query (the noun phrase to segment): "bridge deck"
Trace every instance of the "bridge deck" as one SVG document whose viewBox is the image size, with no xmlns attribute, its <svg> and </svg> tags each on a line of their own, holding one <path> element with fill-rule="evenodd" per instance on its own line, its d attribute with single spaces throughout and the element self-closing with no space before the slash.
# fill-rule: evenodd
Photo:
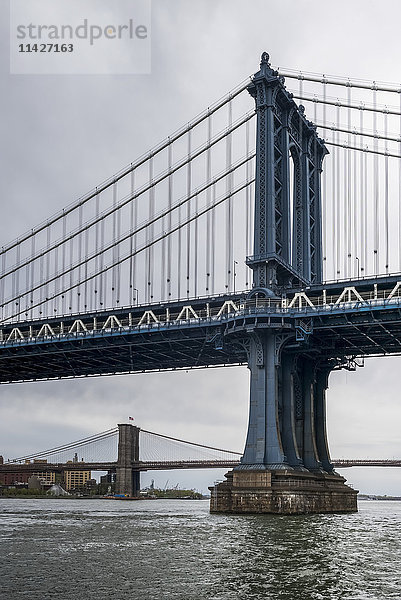
<svg viewBox="0 0 401 600">
<path fill-rule="evenodd" d="M 309 345 L 311 353 L 318 353 L 324 359 L 342 359 L 349 356 L 401 354 L 401 309 L 400 284 L 397 277 L 384 278 L 329 284 L 296 291 L 278 300 L 247 300 L 243 293 L 186 301 L 67 316 L 55 319 L 3 325 L 0 331 L 0 382 L 24 381 L 175 369 L 247 364 L 247 350 L 240 341 L 244 334 L 260 329 L 278 329 L 293 336 L 292 345 Z"/>
<path fill-rule="evenodd" d="M 74 463 L 32 463 L 28 464 L 8 463 L 0 465 L 0 473 L 20 473 L 43 472 L 56 471 L 54 472 L 73 471 L 115 471 L 117 467 L 117 462 L 81 462 Z M 239 464 L 240 460 L 183 460 L 181 461 L 140 461 L 132 464 L 133 469 L 139 471 L 162 470 L 189 469 L 228 468 L 233 468 Z M 335 468 L 366 467 L 401 467 L 401 460 L 397 459 L 333 459 L 331 462 Z"/>
</svg>

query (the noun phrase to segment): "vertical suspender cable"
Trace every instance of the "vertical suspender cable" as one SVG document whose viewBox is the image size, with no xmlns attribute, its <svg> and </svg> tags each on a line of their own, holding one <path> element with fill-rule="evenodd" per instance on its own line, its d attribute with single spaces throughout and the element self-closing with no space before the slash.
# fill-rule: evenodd
<svg viewBox="0 0 401 600">
<path fill-rule="evenodd" d="M 4 305 L 5 297 L 5 288 L 6 288 L 5 284 L 0 286 L 1 304 Z M 4 273 L 6 269 L 6 258 L 7 254 L 4 252 L 4 248 L 2 248 L 3 253 L 2 256 L 2 272 Z M 4 307 L 2 307 L 2 318 L 3 320 L 6 316 L 4 313 Z"/>
<path fill-rule="evenodd" d="M 58 277 L 54 283 L 54 297 L 55 295 L 53 302 L 53 315 L 57 314 L 57 301 L 59 290 L 60 285 L 60 281 Z M 54 250 L 54 259 L 53 266 L 54 264 L 54 269 L 52 268 L 53 273 L 56 274 L 58 269 L 58 261 L 59 249 L 57 246 Z"/>
<path fill-rule="evenodd" d="M 82 258 L 82 243 L 83 239 L 82 238 L 83 234 L 79 232 L 78 237 L 78 254 L 77 258 L 79 262 Z M 78 210 L 78 225 L 80 230 L 82 229 L 83 217 L 83 209 L 81 205 Z M 77 292 L 77 311 L 80 312 L 81 308 L 80 304 L 81 294 L 81 289 L 78 285 Z M 81 266 L 79 266 L 77 270 L 77 277 L 79 283 L 81 280 Z"/>
<path fill-rule="evenodd" d="M 15 279 L 15 273 L 14 270 L 11 276 L 11 289 L 12 297 L 14 297 L 16 296 Z M 9 254 L 13 257 L 15 251 L 11 251 Z M 15 259 L 10 261 L 12 265 L 13 264 L 15 263 Z"/>
<path fill-rule="evenodd" d="M 245 248 L 245 253 L 246 257 L 251 254 L 250 249 L 250 196 L 251 192 L 250 187 L 252 186 L 247 186 L 246 191 L 246 207 L 245 205 L 246 221 L 245 227 L 246 231 Z M 248 120 L 246 126 L 246 157 L 248 157 L 250 153 L 250 125 Z M 251 167 L 249 159 L 246 164 L 246 182 L 250 181 L 251 177 L 250 172 Z M 249 279 L 250 269 L 246 266 L 246 290 L 249 286 Z"/>
<path fill-rule="evenodd" d="M 189 298 L 190 290 L 190 274 L 191 252 L 191 224 L 192 223 L 188 222 L 186 229 L 187 238 L 186 239 L 186 280 L 185 284 L 186 294 Z M 187 165 L 187 197 L 189 198 L 191 194 L 192 184 L 192 163 L 190 159 Z M 192 148 L 191 147 L 191 131 L 189 131 L 187 135 L 188 147 L 188 158 L 191 159 Z M 191 214 L 191 199 L 187 203 L 187 219 L 189 222 Z"/>
<path fill-rule="evenodd" d="M 160 284 L 159 299 L 162 301 L 166 300 L 166 274 L 167 266 L 166 268 L 167 259 L 166 246 L 168 242 L 164 234 L 161 243 L 161 247 L 160 251 L 161 253 L 159 260 L 156 259 L 156 263 L 160 271 Z M 166 223 L 168 218 L 167 215 L 163 215 L 161 222 L 161 231 L 166 234 Z M 169 202 L 169 193 L 170 175 L 167 181 L 168 188 L 167 197 L 167 205 Z M 170 171 L 169 158 L 169 147 L 167 150 L 167 167 Z"/>
<path fill-rule="evenodd" d="M 329 218 L 329 210 L 327 194 L 327 173 L 326 169 L 323 169 L 322 176 L 322 184 L 321 205 L 323 214 L 322 215 L 322 227 L 323 273 L 323 281 L 327 280 L 328 276 L 327 269 L 328 242 Z M 326 137 L 326 129 L 327 105 L 323 103 L 322 111 L 323 113 L 323 121 L 322 136 L 324 140 Z M 323 74 L 322 82 L 323 98 L 324 103 L 326 101 L 327 83 Z"/>
<path fill-rule="evenodd" d="M 135 293 L 134 286 L 134 270 L 133 266 L 134 260 L 134 241 L 136 233 L 136 228 L 134 225 L 134 208 L 136 201 L 132 198 L 134 194 L 135 174 L 134 168 L 131 172 L 130 183 L 130 193 L 131 199 L 130 204 L 130 208 L 129 227 L 131 231 L 130 240 L 130 249 L 129 272 L 129 291 L 128 295 L 129 299 L 128 301 L 129 305 L 134 304 Z"/>
<path fill-rule="evenodd" d="M 364 255 L 365 275 L 368 268 L 368 207 L 368 154 L 369 153 L 365 152 L 364 157 L 364 178 L 365 200 L 364 223 Z"/>
<path fill-rule="evenodd" d="M 348 235 L 349 225 L 348 197 L 349 187 L 348 167 L 350 150 L 348 148 L 344 148 L 343 153 L 343 172 L 342 176 L 343 180 L 343 214 L 344 218 L 343 223 L 344 235 L 343 270 L 344 276 L 346 279 L 349 275 L 350 257 L 348 242 L 349 243 Z"/>
<path fill-rule="evenodd" d="M 135 296 L 136 304 L 140 303 L 139 302 L 139 287 L 138 289 L 139 281 L 139 277 L 137 277 L 137 259 L 136 254 L 138 243 L 137 237 L 136 233 L 138 225 L 138 212 L 139 210 L 138 199 L 135 199 L 134 204 L 134 221 L 133 225 L 134 231 L 134 256 L 132 266 L 132 273 L 133 291 L 135 292 Z M 131 183 L 133 192 L 135 188 L 135 171 L 133 171 Z"/>
<path fill-rule="evenodd" d="M 11 297 L 14 298 L 15 298 L 15 275 L 14 271 L 11 275 Z M 14 307 L 12 305 L 11 307 L 11 311 L 12 311 Z M 7 292 L 9 293 L 9 291 L 7 288 Z M 9 304 L 10 303 L 7 303 L 7 307 Z M 6 297 L 7 299 L 7 295 L 6 293 Z"/>
<path fill-rule="evenodd" d="M 360 255 L 358 249 L 358 218 L 360 218 L 360 200 L 358 203 L 358 194 L 357 190 L 358 182 L 358 152 L 354 150 L 352 151 L 353 161 L 353 196 L 351 206 L 352 211 L 353 233 L 351 238 L 352 246 L 352 253 L 354 265 L 354 273 L 357 278 L 360 274 Z M 358 141 L 356 133 L 354 133 L 353 145 L 356 149 Z"/>
<path fill-rule="evenodd" d="M 35 283 L 35 271 L 36 261 L 33 261 L 31 265 L 31 285 L 30 287 L 32 291 Z M 35 256 L 35 247 L 36 237 L 34 234 L 31 239 L 31 257 Z M 30 305 L 32 306 L 34 303 L 34 293 L 35 292 L 31 291 L 30 298 Z M 31 313 L 30 315 L 32 319 L 33 317 L 33 309 L 31 309 Z M 64 244 L 63 247 L 64 249 Z"/>
<path fill-rule="evenodd" d="M 66 266 L 66 252 L 67 248 L 65 239 L 67 234 L 67 225 L 66 221 L 68 217 L 64 214 L 62 218 L 62 237 L 63 241 L 61 249 L 61 271 L 63 274 L 61 277 L 61 287 L 63 291 L 66 286 L 66 278 L 64 274 Z M 61 315 L 65 314 L 65 304 L 66 306 L 65 297 L 65 292 L 61 296 Z M 33 286 L 34 277 L 32 275 L 32 288 Z M 33 244 L 32 255 L 34 254 L 34 246 Z M 30 299 L 33 300 L 33 298 Z"/>
<path fill-rule="evenodd" d="M 384 159 L 385 165 L 384 182 L 385 186 L 384 193 L 384 206 L 385 232 L 384 230 L 385 238 L 385 271 L 387 275 L 389 271 L 389 208 L 388 204 L 389 198 L 389 158 L 387 154 Z M 384 117 L 384 133 L 385 139 L 388 135 L 388 114 L 389 113 L 385 112 Z M 387 139 L 385 148 L 386 154 L 388 151 L 388 144 Z"/>
<path fill-rule="evenodd" d="M 106 297 L 107 291 L 106 284 L 107 276 L 107 272 L 103 272 L 104 264 L 104 252 L 101 252 L 99 259 L 99 270 L 100 274 L 99 283 L 99 305 L 100 307 L 105 305 L 107 301 Z M 104 234 L 105 222 L 102 218 L 100 229 L 100 248 L 103 248 L 104 242 Z"/>
<path fill-rule="evenodd" d="M 230 195 L 232 190 L 232 175 L 228 174 L 226 178 L 226 190 L 228 198 L 226 206 L 226 283 L 225 287 L 226 291 L 231 291 L 232 287 L 233 248 L 233 214 L 232 199 Z M 226 168 L 227 172 L 231 168 L 232 160 L 232 136 L 230 132 L 226 137 Z M 228 104 L 228 126 L 231 130 L 232 124 L 232 100 Z"/>
<path fill-rule="evenodd" d="M 341 273 L 341 258 L 342 254 L 341 239 L 342 238 L 341 233 L 343 228 L 341 221 L 342 214 L 341 213 L 341 194 L 340 185 L 341 181 L 340 176 L 340 149 L 338 149 L 336 165 L 336 179 L 337 201 L 336 211 L 337 215 L 336 248 L 337 257 L 336 261 L 337 271 L 337 279 L 340 279 Z M 339 134 L 338 129 L 340 118 L 340 108 L 338 105 L 337 110 L 337 135 L 336 133 L 337 140 L 337 144 L 339 144 Z"/>
<path fill-rule="evenodd" d="M 25 317 L 29 316 L 28 315 L 29 297 L 29 267 L 27 264 L 21 271 L 21 280 L 22 278 L 21 285 L 23 286 L 24 294 L 20 301 L 21 309 L 19 310 L 25 310 Z M 22 308 L 24 304 L 24 309 Z"/>
<path fill-rule="evenodd" d="M 111 272 L 111 298 L 112 306 L 116 305 L 115 304 L 115 296 L 116 274 L 116 270 L 115 266 L 116 260 L 116 246 L 115 242 L 116 238 L 116 211 L 115 209 L 116 205 L 115 184 L 114 182 L 112 189 L 112 195 L 113 208 L 114 210 L 112 216 L 112 234 L 113 246 L 111 254 L 112 265 Z"/>
<path fill-rule="evenodd" d="M 120 296 L 121 288 L 120 290 L 121 280 L 121 275 L 120 252 L 121 224 L 121 210 L 116 208 L 116 215 L 117 219 L 116 228 L 116 238 L 114 242 L 116 246 L 116 255 L 117 259 L 116 272 L 115 288 L 116 286 L 115 295 L 115 299 L 117 306 L 120 302 Z M 116 182 L 114 186 L 115 202 L 115 207 L 118 203 L 118 183 Z"/>
<path fill-rule="evenodd" d="M 345 195 L 347 203 L 347 216 L 346 221 L 347 243 L 347 265 L 346 276 L 351 278 L 353 269 L 352 264 L 353 259 L 351 246 L 352 244 L 351 236 L 352 232 L 352 189 L 351 172 L 352 150 L 348 149 L 346 152 L 346 158 L 347 174 L 346 172 L 347 187 Z M 348 79 L 347 96 L 348 105 L 351 106 L 351 83 Z M 351 117 L 351 108 L 348 108 L 348 117 L 347 122 L 348 130 L 351 131 L 352 124 Z M 348 146 L 351 146 L 351 134 L 348 132 Z"/>
<path fill-rule="evenodd" d="M 213 294 L 215 289 L 215 245 L 216 241 L 215 237 L 216 223 L 216 211 L 212 209 L 211 233 L 211 278 L 210 282 L 211 294 Z M 214 205 L 216 201 L 216 187 L 214 184 L 212 187 L 212 204 Z"/>
<path fill-rule="evenodd" d="M 177 299 L 181 299 L 181 282 L 182 274 L 181 270 L 182 264 L 182 230 L 180 226 L 177 233 L 177 278 Z M 178 210 L 178 223 L 181 224 L 182 211 L 181 206 Z"/>
<path fill-rule="evenodd" d="M 332 183 L 332 224 L 331 233 L 332 237 L 331 241 L 332 243 L 332 252 L 333 274 L 333 279 L 338 279 L 338 268 L 336 240 L 337 240 L 337 198 L 338 194 L 336 185 L 337 183 L 336 177 L 337 159 L 338 148 L 333 146 L 332 153 L 332 171 L 331 175 Z"/>
<path fill-rule="evenodd" d="M 364 216 L 366 209 L 366 191 L 364 187 L 364 165 L 363 142 L 363 136 L 360 136 L 360 164 L 359 168 L 360 172 L 359 174 L 360 180 L 359 192 L 360 196 L 359 202 L 360 206 L 360 211 L 359 215 L 360 221 L 360 244 L 357 251 L 361 262 L 361 275 L 363 275 L 366 268 L 365 259 L 365 244 L 366 246 L 364 235 Z M 359 127 L 361 132 L 363 132 L 363 106 L 361 102 L 359 118 L 360 116 Z"/>
<path fill-rule="evenodd" d="M 193 286 L 194 286 L 193 293 L 194 297 L 197 297 L 198 289 L 198 218 L 196 218 L 194 222 L 194 263 Z M 195 213 L 197 216 L 198 210 L 198 193 L 195 196 Z"/>
<path fill-rule="evenodd" d="M 153 247 L 151 244 L 146 251 L 146 301 L 149 303 L 153 297 L 153 289 L 152 291 L 153 283 Z M 154 187 L 152 186 L 149 191 L 149 202 L 148 219 L 150 223 L 153 219 L 154 209 Z M 149 159 L 149 184 L 151 184 L 153 180 L 153 159 L 152 155 Z M 153 239 L 153 224 L 151 224 L 146 228 L 147 236 L 147 244 Z"/>
<path fill-rule="evenodd" d="M 92 294 L 89 294 L 89 302 L 88 299 L 88 283 L 90 291 L 92 289 L 93 281 L 91 278 L 90 283 L 87 281 L 88 275 L 88 268 L 89 244 L 90 230 L 88 229 L 84 234 L 84 251 L 85 255 L 84 276 L 84 310 L 86 311 L 90 306 L 90 299 L 92 298 Z"/>
<path fill-rule="evenodd" d="M 167 299 L 171 299 L 172 292 L 171 294 L 172 262 L 172 238 L 171 234 L 172 226 L 172 213 L 173 191 L 173 176 L 169 174 L 168 183 L 168 208 L 169 210 L 167 224 L 167 229 L 169 234 L 167 240 L 167 270 L 166 274 L 167 290 Z M 172 144 L 169 144 L 168 149 L 168 169 L 170 173 L 172 166 Z"/>
<path fill-rule="evenodd" d="M 99 276 L 97 275 L 94 280 L 94 291 L 93 306 L 95 310 L 98 308 L 98 301 L 100 301 L 99 290 Z M 95 248 L 96 254 L 99 250 L 100 238 L 100 224 L 98 221 L 95 226 Z M 96 193 L 95 200 L 95 215 L 97 220 L 99 214 L 99 206 L 100 202 L 99 193 Z M 94 262 L 94 268 L 96 275 L 99 271 L 99 258 L 97 255 Z"/>
<path fill-rule="evenodd" d="M 51 229 L 49 225 L 46 230 L 47 236 L 47 242 L 46 265 L 46 283 L 44 287 L 44 298 L 45 296 L 44 313 L 46 317 L 49 310 L 49 305 L 48 298 L 50 297 L 50 293 L 48 280 L 50 279 L 50 255 L 49 250 L 51 242 Z"/>
<path fill-rule="evenodd" d="M 30 275 L 31 265 L 26 265 L 25 270 L 25 288 L 26 292 L 25 301 L 25 316 L 28 317 L 29 311 L 29 300 L 30 296 L 29 291 L 30 287 Z"/>
<path fill-rule="evenodd" d="M 378 169 L 378 154 L 374 154 L 373 161 L 374 165 L 373 168 L 373 180 L 374 202 L 374 274 L 379 274 L 379 192 Z M 375 110 L 373 113 L 373 129 L 375 134 L 377 134 L 377 114 L 376 110 L 377 106 L 377 87 L 374 81 L 372 86 L 373 94 L 373 106 Z M 374 149 L 376 153 L 378 149 L 378 141 L 376 136 L 374 139 Z"/>
<path fill-rule="evenodd" d="M 73 290 L 74 276 L 74 272 L 72 268 L 70 272 L 69 283 L 69 293 L 68 310 L 71 312 L 73 309 Z M 69 265 L 73 265 L 74 253 L 74 239 L 72 238 L 69 243 Z M 42 274 L 41 276 L 41 281 L 42 279 Z"/>
<path fill-rule="evenodd" d="M 117 193 L 116 182 L 114 182 L 112 187 L 113 201 L 112 229 L 112 240 L 113 244 L 112 255 L 112 263 L 113 265 L 111 271 L 111 298 L 112 306 L 114 307 L 116 303 L 117 294 L 116 290 L 117 286 L 117 268 L 116 263 L 118 259 L 117 231 L 118 227 L 117 224 L 118 212 L 116 208 L 117 206 Z"/>
<path fill-rule="evenodd" d="M 131 226 L 133 230 L 133 235 L 130 237 L 133 244 L 132 249 L 134 256 L 131 252 L 130 267 L 131 276 L 130 291 L 130 303 L 133 302 L 139 303 L 139 289 L 136 288 L 139 283 L 139 279 L 137 277 L 137 259 L 136 255 L 137 247 L 137 235 L 136 233 L 138 225 L 138 198 L 131 201 L 131 222 Z M 133 196 L 135 191 L 135 170 L 132 170 L 131 175 L 131 196 Z"/>
<path fill-rule="evenodd" d="M 15 273 L 15 292 L 14 296 L 17 296 L 19 293 L 19 270 L 18 267 Z M 20 262 L 21 246 L 18 242 L 15 253 L 16 255 L 16 264 L 17 266 Z M 21 301 L 22 303 L 22 299 L 21 297 Z"/>
<path fill-rule="evenodd" d="M 208 294 L 210 286 L 210 275 L 211 267 L 210 263 L 211 257 L 211 220 L 212 216 L 211 211 L 208 211 L 206 217 L 206 271 L 205 290 Z M 206 155 L 206 180 L 209 184 L 211 180 L 211 148 L 208 147 Z M 212 119 L 210 114 L 207 121 L 208 128 L 208 145 L 209 147 L 212 133 Z M 211 189 L 209 185 L 206 191 L 206 203 L 207 207 L 210 207 L 211 201 Z"/>
<path fill-rule="evenodd" d="M 401 272 L 401 159 L 398 160 L 399 165 L 398 174 L 398 208 L 399 212 L 398 227 L 398 240 L 399 241 L 398 248 L 398 268 Z M 399 138 L 400 140 L 398 145 L 399 151 L 400 156 L 401 154 L 401 86 L 399 91 L 400 103 L 400 107 L 399 130 Z"/>
<path fill-rule="evenodd" d="M 149 283 L 150 281 L 149 292 L 150 296 L 149 299 L 150 303 L 153 299 L 153 291 L 154 285 L 153 281 L 154 275 L 154 247 L 155 246 L 151 245 L 149 251 Z M 149 209 L 151 222 L 152 221 L 155 213 L 155 188 L 153 185 L 150 190 L 150 205 Z M 150 159 L 150 181 L 153 182 L 154 165 L 153 164 L 153 156 Z M 149 228 L 150 238 L 152 241 L 154 237 L 154 226 L 152 222 Z"/>
</svg>

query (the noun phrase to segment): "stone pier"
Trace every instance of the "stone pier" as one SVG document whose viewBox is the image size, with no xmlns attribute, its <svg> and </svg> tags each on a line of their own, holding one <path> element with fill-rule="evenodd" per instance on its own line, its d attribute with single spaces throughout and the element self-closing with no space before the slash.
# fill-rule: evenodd
<svg viewBox="0 0 401 600">
<path fill-rule="evenodd" d="M 210 512 L 215 513 L 230 513 L 237 514 L 244 513 L 255 514 L 259 513 L 290 514 L 351 512 L 357 511 L 357 492 L 345 484 L 345 479 L 338 475 L 305 473 L 289 471 L 263 471 L 256 472 L 232 471 L 226 474 L 226 481 L 210 488 L 211 492 Z"/>
<path fill-rule="evenodd" d="M 226 475 L 226 481 L 211 488 L 211 512 L 244 513 L 273 513 L 286 514 L 340 512 L 352 512 L 357 510 L 357 492 L 345 484 L 345 479 L 335 472 L 330 460 L 326 434 L 325 395 L 331 366 L 318 358 L 310 358 L 310 350 L 294 348 L 291 335 L 280 331 L 276 333 L 269 329 L 248 335 L 248 365 L 251 372 L 249 421 L 247 438 L 241 464 Z"/>
</svg>

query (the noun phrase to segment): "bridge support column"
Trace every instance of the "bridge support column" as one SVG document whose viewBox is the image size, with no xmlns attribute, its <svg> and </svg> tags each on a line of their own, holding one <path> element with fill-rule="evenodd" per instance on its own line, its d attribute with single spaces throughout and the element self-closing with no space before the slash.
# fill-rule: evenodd
<svg viewBox="0 0 401 600">
<path fill-rule="evenodd" d="M 249 336 L 249 367 L 251 374 L 249 423 L 246 444 L 241 464 L 225 475 L 228 480 L 211 488 L 211 512 L 246 513 L 277 513 L 282 514 L 344 512 L 352 512 L 357 510 L 356 498 L 357 492 L 345 484 L 345 479 L 334 472 L 330 462 L 325 429 L 325 393 L 330 369 L 320 369 L 317 360 L 310 359 L 310 355 L 286 351 L 284 347 L 289 334 L 275 333 L 272 329 Z"/>
<path fill-rule="evenodd" d="M 140 490 L 140 472 L 133 469 L 132 464 L 139 461 L 139 436 L 140 428 L 134 426 L 129 424 L 119 424 L 118 458 L 116 472 L 116 493 L 131 496 L 139 496 Z"/>
</svg>

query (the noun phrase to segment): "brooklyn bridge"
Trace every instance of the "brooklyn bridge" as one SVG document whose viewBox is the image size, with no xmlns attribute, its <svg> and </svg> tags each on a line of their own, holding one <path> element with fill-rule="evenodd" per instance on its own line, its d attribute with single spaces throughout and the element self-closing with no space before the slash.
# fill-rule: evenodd
<svg viewBox="0 0 401 600">
<path fill-rule="evenodd" d="M 22 474 L 29 475 L 38 474 L 46 480 L 46 473 L 54 473 L 63 476 L 66 471 L 107 471 L 109 482 L 116 481 L 115 490 L 117 494 L 132 497 L 138 497 L 141 489 L 140 474 L 146 471 L 160 471 L 180 469 L 200 469 L 235 468 L 240 464 L 241 452 L 226 450 L 175 438 L 170 436 L 145 430 L 131 424 L 119 424 L 118 427 L 72 442 L 46 450 L 0 462 L 0 480 L 5 475 L 19 479 Z M 346 468 L 354 466 L 401 467 L 401 460 L 393 459 L 332 459 L 333 468 Z"/>
</svg>

